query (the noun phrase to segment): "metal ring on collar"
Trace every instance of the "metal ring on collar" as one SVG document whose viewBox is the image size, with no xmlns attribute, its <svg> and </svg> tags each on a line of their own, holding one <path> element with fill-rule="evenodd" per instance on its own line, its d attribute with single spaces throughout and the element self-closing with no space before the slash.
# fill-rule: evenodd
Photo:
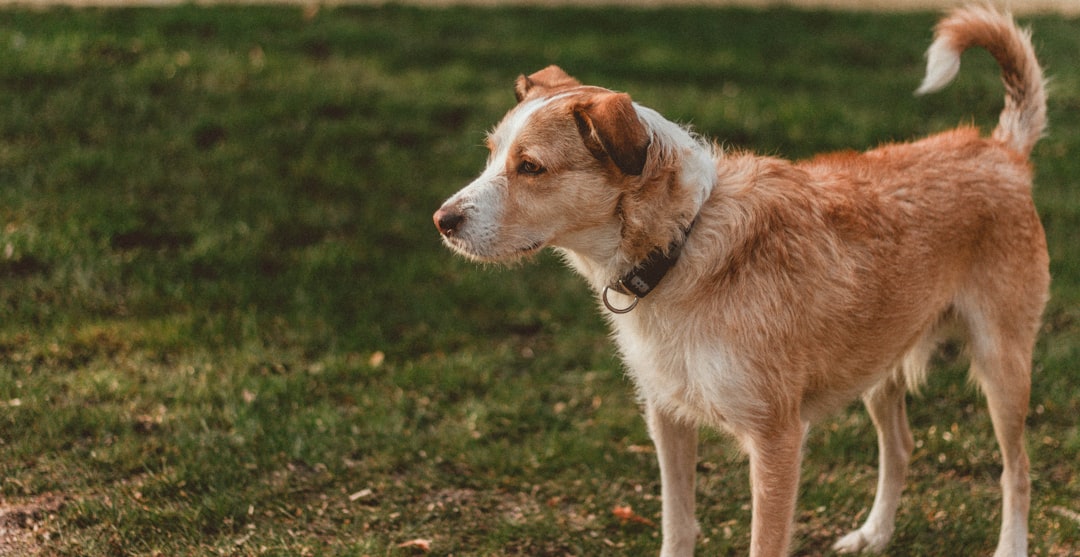
<svg viewBox="0 0 1080 557">
<path fill-rule="evenodd" d="M 628 306 L 624 308 L 618 308 L 613 306 L 608 299 L 608 291 L 612 288 L 606 285 L 602 293 L 602 300 L 607 309 L 616 314 L 626 314 L 633 310 L 639 302 L 639 298 L 635 295 L 632 303 Z"/>
</svg>

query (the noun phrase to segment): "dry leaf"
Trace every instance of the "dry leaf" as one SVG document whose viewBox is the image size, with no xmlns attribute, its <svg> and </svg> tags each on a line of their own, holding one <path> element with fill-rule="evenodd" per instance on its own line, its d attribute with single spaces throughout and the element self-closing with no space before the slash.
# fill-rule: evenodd
<svg viewBox="0 0 1080 557">
<path fill-rule="evenodd" d="M 370 488 L 366 488 L 349 495 L 348 499 L 352 502 L 369 497 L 374 493 Z"/>
<path fill-rule="evenodd" d="M 634 522 L 646 525 L 651 527 L 655 527 L 655 523 L 652 521 L 635 513 L 630 505 L 622 506 L 617 505 L 612 509 L 612 513 L 624 523 L 629 522 Z"/>
<path fill-rule="evenodd" d="M 1049 509 L 1050 511 L 1063 517 L 1071 520 L 1075 522 L 1080 526 L 1080 513 L 1061 506 L 1054 506 Z"/>
<path fill-rule="evenodd" d="M 429 552 L 431 549 L 431 540 L 423 539 L 416 539 L 407 541 L 397 545 L 398 548 L 413 548 L 423 552 Z"/>
</svg>

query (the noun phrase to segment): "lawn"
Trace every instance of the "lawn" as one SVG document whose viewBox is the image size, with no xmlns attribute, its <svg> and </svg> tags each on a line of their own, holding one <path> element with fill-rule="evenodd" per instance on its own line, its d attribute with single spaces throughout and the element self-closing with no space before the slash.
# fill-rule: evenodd
<svg viewBox="0 0 1080 557">
<path fill-rule="evenodd" d="M 485 158 L 483 135 L 513 103 L 513 78 L 556 62 L 586 82 L 616 88 L 728 145 L 791 158 L 915 137 L 967 122 L 993 126 L 1004 94 L 989 55 L 970 53 L 957 83 L 930 98 L 913 98 L 935 14 L 884 15 L 794 11 L 360 7 L 327 9 L 186 6 L 159 10 L 0 9 L 0 547 L 0 555 L 292 555 L 407 556 L 426 552 L 412 540 L 430 540 L 429 555 L 649 555 L 659 551 L 659 470 L 634 398 L 586 285 L 548 253 L 515 268 L 477 267 L 443 249 L 429 217 L 442 201 L 479 172 Z M 1037 202 L 1048 232 L 1055 283 L 1036 357 L 1029 440 L 1034 494 L 1031 517 L 1033 555 L 1080 554 L 1080 183 L 1080 19 L 1025 18 L 1052 81 L 1049 134 L 1034 151 Z M 909 411 L 918 448 L 891 555 L 970 555 L 991 553 L 997 538 L 1000 463 L 984 407 L 951 349 L 937 359 L 941 369 Z M 877 448 L 866 412 L 856 406 L 815 428 L 807 444 L 795 552 L 822 555 L 835 538 L 860 523 L 873 496 Z M 726 437 L 707 433 L 702 442 L 698 490 L 702 554 L 743 555 L 748 545 L 749 496 L 746 461 Z M 630 506 L 631 521 L 612 511 Z"/>
</svg>

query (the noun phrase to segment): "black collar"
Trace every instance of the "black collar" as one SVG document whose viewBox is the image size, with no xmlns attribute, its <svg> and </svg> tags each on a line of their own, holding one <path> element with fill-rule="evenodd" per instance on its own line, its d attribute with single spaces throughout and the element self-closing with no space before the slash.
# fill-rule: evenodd
<svg viewBox="0 0 1080 557">
<path fill-rule="evenodd" d="M 683 230 L 684 234 L 682 238 L 671 243 L 666 251 L 660 248 L 655 249 L 640 263 L 613 283 L 605 288 L 602 294 L 602 301 L 607 308 L 614 313 L 621 314 L 627 313 L 635 308 L 639 300 L 654 290 L 667 273 L 677 262 L 683 247 L 694 225 L 695 219 Z M 628 306 L 624 308 L 614 307 L 608 300 L 608 290 L 613 290 L 625 295 L 634 297 L 634 301 Z"/>
</svg>

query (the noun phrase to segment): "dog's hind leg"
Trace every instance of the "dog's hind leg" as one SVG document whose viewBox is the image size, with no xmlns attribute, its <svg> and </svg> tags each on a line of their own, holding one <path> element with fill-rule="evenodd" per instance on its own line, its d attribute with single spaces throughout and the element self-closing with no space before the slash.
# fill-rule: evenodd
<svg viewBox="0 0 1080 557">
<path fill-rule="evenodd" d="M 1001 482 L 1003 494 L 1001 531 L 995 557 L 1018 557 L 1027 555 L 1027 538 L 1030 497 L 1029 463 L 1024 444 L 1026 415 L 1028 410 L 1031 384 L 1030 371 L 1034 332 L 1021 331 L 1021 327 L 1012 324 L 999 327 L 997 333 L 985 338 L 972 338 L 972 374 L 979 382 L 985 394 L 1001 454 L 1003 468 Z"/>
<path fill-rule="evenodd" d="M 693 555 L 698 531 L 695 515 L 695 476 L 697 460 L 697 447 L 698 431 L 695 425 L 685 423 L 671 417 L 651 404 L 647 404 L 646 417 L 650 433 L 656 448 L 661 474 L 662 504 L 662 544 L 661 557 L 688 557 Z"/>
<path fill-rule="evenodd" d="M 877 429 L 879 450 L 879 472 L 877 489 L 872 508 L 866 521 L 860 528 L 844 536 L 834 544 L 833 549 L 842 553 L 852 553 L 862 551 L 880 552 L 885 548 L 894 531 L 895 517 L 900 501 L 914 444 L 906 413 L 905 380 L 901 374 L 894 374 L 864 395 L 864 402 Z"/>
<path fill-rule="evenodd" d="M 1001 452 L 1003 467 L 1001 482 L 1003 492 L 1002 525 L 995 557 L 1018 557 L 1027 555 L 1027 539 L 1030 496 L 1029 462 L 1024 445 L 1024 430 L 1030 390 L 1030 380 L 1018 361 L 1007 365 L 1013 366 L 1016 371 L 1007 373 L 1017 377 L 1024 376 L 1025 382 L 1015 381 L 1006 387 L 1002 385 L 995 386 L 993 391 L 984 384 L 995 432 Z"/>
</svg>

